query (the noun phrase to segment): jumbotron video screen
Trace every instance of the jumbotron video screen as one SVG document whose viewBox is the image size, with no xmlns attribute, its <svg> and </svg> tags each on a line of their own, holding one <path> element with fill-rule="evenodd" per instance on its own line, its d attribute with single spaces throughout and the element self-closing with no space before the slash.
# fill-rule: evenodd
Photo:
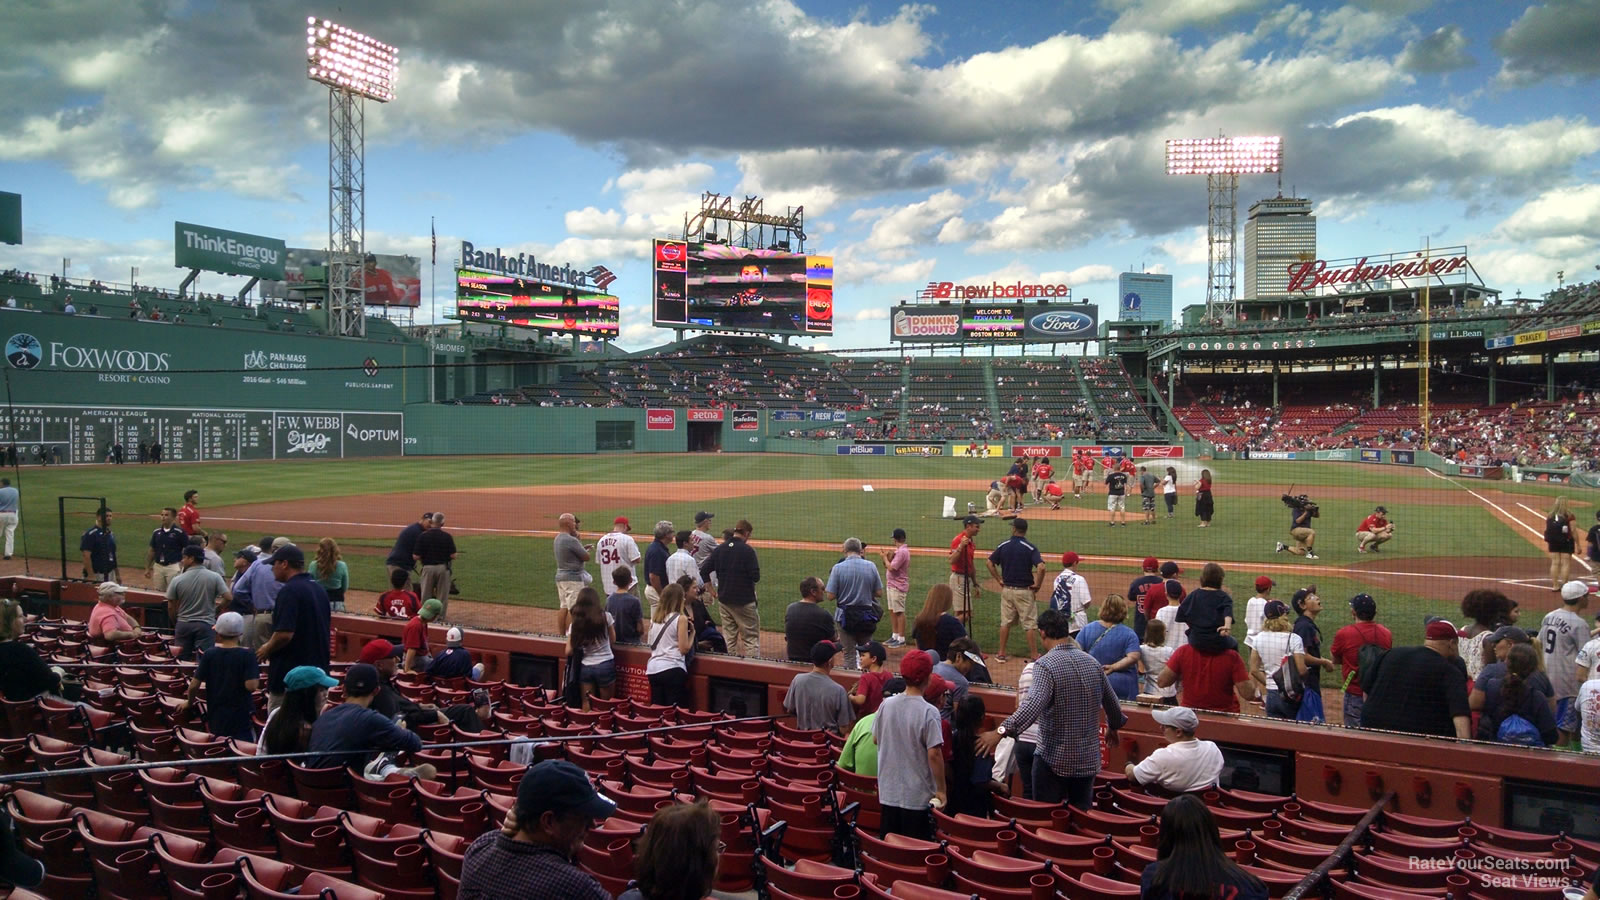
<svg viewBox="0 0 1600 900">
<path fill-rule="evenodd" d="M 620 303 L 616 296 L 592 290 L 548 283 L 515 276 L 458 268 L 456 296 L 457 317 L 466 321 L 506 325 L 551 334 L 576 334 L 592 338 L 617 338 L 620 330 Z"/>
<path fill-rule="evenodd" d="M 833 334 L 833 258 L 788 251 L 658 239 L 654 247 L 653 320 L 657 326 L 690 328 L 695 330 L 824 335 Z"/>
</svg>

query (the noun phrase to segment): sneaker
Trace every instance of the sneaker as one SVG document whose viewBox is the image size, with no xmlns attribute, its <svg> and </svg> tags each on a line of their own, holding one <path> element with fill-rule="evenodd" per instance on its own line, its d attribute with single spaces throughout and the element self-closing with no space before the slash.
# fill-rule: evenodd
<svg viewBox="0 0 1600 900">
<path fill-rule="evenodd" d="M 1314 560 L 1320 558 L 1315 554 L 1309 551 L 1305 554 L 1305 558 Z"/>
<path fill-rule="evenodd" d="M 1286 544 L 1280 541 L 1276 543 L 1276 548 L 1275 552 L 1281 553 L 1287 550 Z"/>
<path fill-rule="evenodd" d="M 1365 553 L 1369 551 L 1367 549 L 1358 545 L 1357 550 L 1358 553 Z"/>
<path fill-rule="evenodd" d="M 897 637 L 893 637 L 884 643 L 885 648 L 897 648 L 905 646 L 905 641 L 901 638 Z"/>
</svg>

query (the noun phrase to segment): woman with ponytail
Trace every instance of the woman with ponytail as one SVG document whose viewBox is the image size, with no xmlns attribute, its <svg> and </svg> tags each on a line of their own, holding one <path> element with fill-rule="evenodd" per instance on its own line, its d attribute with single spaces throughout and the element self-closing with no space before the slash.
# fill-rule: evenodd
<svg viewBox="0 0 1600 900">
<path fill-rule="evenodd" d="M 1554 746 L 1558 738 L 1557 728 L 1547 697 L 1530 686 L 1530 680 L 1538 670 L 1538 654 L 1530 644 L 1512 645 L 1506 661 L 1506 676 L 1502 679 L 1484 685 L 1485 697 L 1484 713 L 1480 718 L 1477 738 L 1481 740 L 1537 746 Z"/>
</svg>

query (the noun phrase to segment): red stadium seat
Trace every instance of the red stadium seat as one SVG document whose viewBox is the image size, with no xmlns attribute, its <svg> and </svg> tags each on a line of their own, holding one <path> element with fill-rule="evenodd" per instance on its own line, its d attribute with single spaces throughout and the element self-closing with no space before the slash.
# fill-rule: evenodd
<svg viewBox="0 0 1600 900">
<path fill-rule="evenodd" d="M 1037 828 L 1052 828 L 1065 823 L 1068 816 L 1066 804 L 1026 800 L 997 793 L 991 799 L 995 815 L 1000 818 L 1015 820 L 1019 825 Z"/>
<path fill-rule="evenodd" d="M 1055 889 L 1055 878 L 1050 873 L 1050 863 L 1021 859 L 980 850 L 968 855 L 953 847 L 948 852 L 954 880 L 958 890 L 967 890 L 1002 899 L 1028 900 L 1041 892 L 1047 898 Z"/>
<path fill-rule="evenodd" d="M 311 803 L 344 809 L 352 806 L 350 783 L 351 778 L 349 770 L 343 766 L 320 768 L 307 767 L 290 760 L 288 766 L 295 789 L 294 795 L 300 799 Z"/>
<path fill-rule="evenodd" d="M 423 823 L 428 829 L 471 839 L 487 830 L 499 820 L 491 820 L 488 804 L 482 789 L 463 788 L 447 789 L 440 783 L 420 780 L 415 783 L 422 812 Z"/>
<path fill-rule="evenodd" d="M 273 854 L 278 850 L 271 822 L 262 803 L 263 792 L 234 784 L 201 778 L 200 787 L 202 799 L 209 816 L 215 842 L 220 846 L 247 853 Z"/>
<path fill-rule="evenodd" d="M 980 818 L 965 814 L 948 815 L 941 810 L 932 810 L 935 833 L 967 853 L 978 850 L 1006 854 L 1014 853 L 1018 842 L 1017 826 L 1009 821 Z"/>
<path fill-rule="evenodd" d="M 857 883 L 855 871 L 804 859 L 798 860 L 793 869 L 784 868 L 765 856 L 761 856 L 760 861 L 768 884 L 802 898 L 834 897 L 836 888 Z"/>
<path fill-rule="evenodd" d="M 157 898 L 165 895 L 160 886 L 156 858 L 149 848 L 153 830 L 114 816 L 91 810 L 79 810 L 74 813 L 75 827 L 101 896 L 117 898 Z"/>
<path fill-rule="evenodd" d="M 356 803 L 355 809 L 363 814 L 398 823 L 421 824 L 416 790 L 410 778 L 396 774 L 379 781 L 356 777 L 349 780 Z"/>
<path fill-rule="evenodd" d="M 237 874 L 237 851 L 226 849 L 218 850 L 214 856 L 208 852 L 206 843 L 157 832 L 152 837 L 152 849 L 156 855 L 158 868 L 166 881 L 166 886 L 171 895 L 186 900 L 220 900 L 236 897 L 241 887 Z M 216 876 L 228 876 L 213 881 Z"/>
<path fill-rule="evenodd" d="M 380 819 L 346 812 L 339 819 L 351 852 L 357 883 L 384 892 L 386 896 L 414 900 L 430 900 L 435 895 L 429 879 L 428 852 L 422 841 L 423 830 L 412 825 L 400 824 L 392 825 Z"/>
<path fill-rule="evenodd" d="M 1094 868 L 1096 848 L 1106 848 L 1104 858 L 1109 861 L 1112 853 L 1108 839 L 1102 836 L 1085 835 L 1053 829 L 1033 829 L 1019 823 L 1018 834 L 1019 845 L 1023 854 L 1032 858 L 1050 861 L 1058 865 L 1080 870 Z"/>
<path fill-rule="evenodd" d="M 863 875 L 860 881 L 863 891 L 862 896 L 874 900 L 972 900 L 974 894 L 960 893 L 903 881 L 899 882 L 886 882 L 869 872 Z"/>
<path fill-rule="evenodd" d="M 312 873 L 299 885 L 293 884 L 294 868 L 252 855 L 239 859 L 241 875 L 245 886 L 245 896 L 251 900 L 305 900 L 309 897 L 325 896 L 332 900 L 383 900 L 383 894 L 320 872 Z"/>
</svg>

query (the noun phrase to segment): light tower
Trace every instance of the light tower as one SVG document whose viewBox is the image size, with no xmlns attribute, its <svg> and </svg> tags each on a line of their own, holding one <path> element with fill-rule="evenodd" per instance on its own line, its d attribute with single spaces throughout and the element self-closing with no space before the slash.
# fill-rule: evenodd
<svg viewBox="0 0 1600 900">
<path fill-rule="evenodd" d="M 1229 137 L 1221 137 L 1166 140 L 1166 169 L 1168 175 L 1206 175 L 1208 191 L 1208 270 L 1206 302 L 1208 319 L 1224 317 L 1231 322 L 1236 316 L 1236 273 L 1237 191 L 1239 174 L 1280 173 L 1282 163 L 1281 138 L 1277 136 Z"/>
<path fill-rule="evenodd" d="M 335 335 L 365 336 L 364 162 L 364 99 L 387 103 L 394 98 L 397 49 L 329 20 L 307 17 L 307 66 L 310 79 L 329 87 L 329 227 L 326 306 L 328 332 Z"/>
</svg>

